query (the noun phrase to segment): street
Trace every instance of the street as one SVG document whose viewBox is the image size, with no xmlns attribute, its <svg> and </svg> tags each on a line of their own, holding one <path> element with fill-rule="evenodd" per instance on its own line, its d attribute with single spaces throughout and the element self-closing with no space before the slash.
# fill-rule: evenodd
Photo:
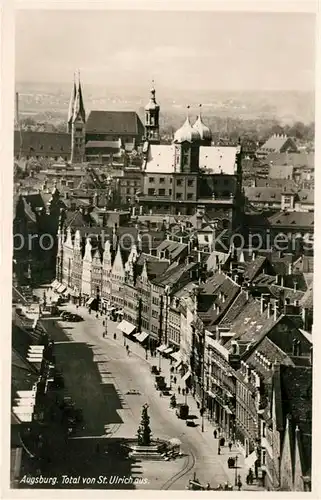
<svg viewBox="0 0 321 500">
<path fill-rule="evenodd" d="M 57 474 L 81 474 L 98 477 L 107 467 L 109 476 L 113 474 L 145 478 L 147 482 L 143 481 L 133 487 L 151 489 L 185 489 L 189 479 L 196 473 L 196 477 L 204 484 L 210 483 L 213 488 L 227 482 L 234 484 L 234 471 L 227 468 L 227 458 L 232 454 L 225 450 L 221 455 L 217 455 L 217 440 L 213 439 L 212 430 L 201 433 L 199 414 L 196 414 L 198 427 L 187 427 L 184 421 L 178 419 L 174 410 L 169 408 L 169 397 L 160 397 L 154 386 L 154 378 L 150 372 L 150 364 L 145 360 L 144 350 L 129 340 L 131 354 L 127 355 L 122 334 L 117 328 L 117 323 L 108 321 L 107 337 L 103 338 L 104 328 L 102 318 L 96 319 L 95 314 L 89 314 L 85 308 L 81 307 L 77 311 L 85 320 L 78 323 L 58 321 L 58 328 L 51 319 L 43 321 L 55 342 L 56 363 L 63 373 L 65 381 L 65 392 L 72 397 L 77 407 L 82 408 L 86 427 L 78 431 L 76 436 L 70 439 L 66 455 L 60 464 L 55 464 Z M 179 438 L 182 443 L 183 457 L 173 461 L 143 462 L 120 461 L 105 453 L 110 443 L 135 440 L 141 416 L 141 410 L 144 403 L 149 405 L 150 424 L 153 439 L 164 439 Z M 168 382 L 170 377 L 166 371 L 166 360 L 162 360 L 162 371 Z M 64 308 L 69 311 L 76 312 L 76 306 L 69 304 Z M 158 359 L 153 357 L 153 363 L 158 365 Z M 131 487 L 129 484 L 116 487 Z M 127 393 L 135 390 L 135 394 Z"/>
</svg>

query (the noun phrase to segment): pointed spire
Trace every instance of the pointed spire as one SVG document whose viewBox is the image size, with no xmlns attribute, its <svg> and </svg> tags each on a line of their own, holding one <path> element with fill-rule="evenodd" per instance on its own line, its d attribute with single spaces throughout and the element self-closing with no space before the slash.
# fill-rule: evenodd
<svg viewBox="0 0 321 500">
<path fill-rule="evenodd" d="M 73 118 L 74 112 L 74 108 L 76 97 L 77 92 L 76 83 L 75 72 L 74 75 L 74 79 L 72 88 L 71 93 L 69 104 L 68 115 L 67 123 L 68 127 L 68 132 L 69 130 L 69 126 L 71 123 Z"/>
<path fill-rule="evenodd" d="M 80 77 L 80 72 L 78 69 L 78 79 L 76 91 L 76 96 L 75 100 L 74 109 L 73 120 L 75 121 L 79 115 L 80 115 L 84 123 L 86 118 L 85 111 L 83 100 L 81 84 Z"/>
<path fill-rule="evenodd" d="M 145 110 L 159 109 L 159 106 L 156 101 L 156 92 L 154 84 L 155 83 L 153 79 L 152 81 L 152 84 L 150 92 L 150 99 L 148 104 L 146 105 Z"/>
<path fill-rule="evenodd" d="M 202 116 L 202 104 L 199 104 L 199 117 L 201 120 Z"/>
</svg>

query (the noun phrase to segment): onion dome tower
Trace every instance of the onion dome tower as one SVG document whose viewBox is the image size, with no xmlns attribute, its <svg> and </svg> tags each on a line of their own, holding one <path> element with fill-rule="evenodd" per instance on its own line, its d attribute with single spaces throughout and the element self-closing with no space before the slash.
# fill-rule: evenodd
<svg viewBox="0 0 321 500">
<path fill-rule="evenodd" d="M 210 146 L 212 142 L 212 133 L 209 127 L 206 126 L 202 120 L 202 116 L 201 111 L 202 106 L 200 103 L 199 108 L 200 108 L 199 115 L 196 121 L 193 126 L 194 129 L 198 131 L 201 139 L 201 144 L 205 146 Z"/>
<path fill-rule="evenodd" d="M 150 91 L 150 99 L 148 103 L 145 107 L 145 138 L 149 143 L 154 144 L 159 144 L 160 140 L 159 131 L 159 113 L 160 107 L 156 101 L 156 92 L 154 86 L 154 80 L 152 83 L 152 87 Z"/>
<path fill-rule="evenodd" d="M 182 172 L 186 173 L 191 172 L 197 172 L 199 165 L 199 149 L 201 142 L 201 137 L 197 129 L 194 128 L 191 124 L 189 116 L 189 112 L 190 106 L 187 106 L 187 116 L 184 123 L 175 133 L 173 143 L 175 147 L 175 168 L 177 172 Z"/>
</svg>

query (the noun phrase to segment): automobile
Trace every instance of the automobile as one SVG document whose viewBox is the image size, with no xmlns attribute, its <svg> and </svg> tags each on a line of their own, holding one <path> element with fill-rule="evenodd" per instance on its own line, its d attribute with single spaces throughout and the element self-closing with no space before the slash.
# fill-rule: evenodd
<svg viewBox="0 0 321 500">
<path fill-rule="evenodd" d="M 184 404 L 178 404 L 177 406 L 176 413 L 177 417 L 184 420 L 188 419 L 189 411 L 189 406 Z"/>
<path fill-rule="evenodd" d="M 79 322 L 83 320 L 84 319 L 80 316 L 76 314 L 70 314 L 67 319 L 68 321 L 75 322 Z"/>
<path fill-rule="evenodd" d="M 60 318 L 64 320 L 67 320 L 67 317 L 68 319 L 71 315 L 72 314 L 66 311 L 64 311 L 60 314 Z"/>
<path fill-rule="evenodd" d="M 197 425 L 193 419 L 188 419 L 187 417 L 186 422 L 186 426 L 191 427 L 196 427 Z"/>
</svg>

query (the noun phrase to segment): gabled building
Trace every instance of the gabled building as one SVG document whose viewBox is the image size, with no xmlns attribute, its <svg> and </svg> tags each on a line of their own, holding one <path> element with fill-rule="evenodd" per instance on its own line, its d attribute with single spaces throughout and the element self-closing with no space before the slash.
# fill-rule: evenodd
<svg viewBox="0 0 321 500">
<path fill-rule="evenodd" d="M 267 140 L 257 151 L 256 154 L 258 158 L 264 158 L 271 153 L 297 153 L 298 151 L 297 145 L 293 139 L 283 134 L 275 134 Z"/>
</svg>

